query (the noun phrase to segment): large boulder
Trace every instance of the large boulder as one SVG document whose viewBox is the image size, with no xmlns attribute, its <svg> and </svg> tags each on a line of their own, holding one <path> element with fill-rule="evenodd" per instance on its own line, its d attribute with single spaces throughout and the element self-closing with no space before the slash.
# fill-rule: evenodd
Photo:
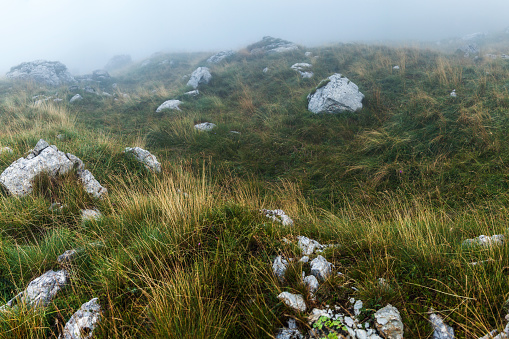
<svg viewBox="0 0 509 339">
<path fill-rule="evenodd" d="M 212 76 L 208 67 L 198 67 L 191 75 L 191 76 L 187 84 L 187 86 L 192 86 L 195 90 L 201 84 L 206 84 L 211 80 Z"/>
<path fill-rule="evenodd" d="M 281 53 L 285 52 L 294 51 L 298 49 L 297 45 L 291 42 L 277 38 L 275 38 L 268 36 L 266 36 L 261 39 L 263 40 L 248 46 L 247 49 L 251 54 L 262 54 L 266 53 L 270 54 L 275 53 Z"/>
<path fill-rule="evenodd" d="M 57 338 L 62 339 L 89 339 L 93 337 L 93 332 L 101 318 L 101 308 L 98 302 L 98 298 L 94 298 L 88 302 L 83 304 L 78 311 L 75 312 L 66 324 L 62 334 Z"/>
<path fill-rule="evenodd" d="M 358 86 L 345 77 L 337 73 L 324 80 L 316 89 L 316 90 L 308 95 L 308 110 L 314 113 L 329 113 L 354 112 L 362 109 L 362 101 L 365 95 L 359 91 Z"/>
<path fill-rule="evenodd" d="M 130 55 L 117 55 L 112 57 L 104 67 L 105 70 L 110 71 L 120 69 L 129 65 L 132 63 L 132 59 Z"/>
<path fill-rule="evenodd" d="M 219 52 L 218 53 L 212 56 L 207 59 L 207 63 L 217 64 L 226 59 L 234 55 L 235 53 L 235 51 L 231 50 L 227 50 Z"/>
<path fill-rule="evenodd" d="M 60 86 L 66 84 L 73 83 L 76 81 L 67 69 L 65 65 L 60 62 L 56 61 L 37 60 L 30 62 L 25 62 L 11 68 L 9 72 L 6 75 L 7 78 L 32 81 L 49 86 Z"/>
</svg>

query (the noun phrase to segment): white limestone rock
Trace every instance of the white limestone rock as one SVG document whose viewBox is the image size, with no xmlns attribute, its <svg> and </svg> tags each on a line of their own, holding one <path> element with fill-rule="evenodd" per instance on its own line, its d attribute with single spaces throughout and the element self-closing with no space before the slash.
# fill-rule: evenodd
<svg viewBox="0 0 509 339">
<path fill-rule="evenodd" d="M 450 94 L 451 97 L 457 97 L 456 90 L 454 89 Z"/>
<path fill-rule="evenodd" d="M 277 256 L 274 261 L 272 266 L 274 274 L 277 276 L 280 281 L 284 281 L 284 276 L 288 266 L 288 264 L 287 260 L 283 259 L 282 256 Z"/>
<path fill-rule="evenodd" d="M 77 101 L 83 100 L 83 97 L 79 94 L 74 95 L 70 100 L 69 103 L 73 103 Z"/>
<path fill-rule="evenodd" d="M 193 96 L 198 96 L 199 94 L 199 90 L 193 90 L 191 91 L 185 92 L 184 95 Z"/>
<path fill-rule="evenodd" d="M 208 58 L 206 62 L 209 63 L 215 64 L 219 63 L 224 60 L 234 55 L 235 55 L 235 51 L 231 50 L 227 50 L 216 53 L 215 55 L 214 55 Z"/>
<path fill-rule="evenodd" d="M 76 311 L 65 325 L 63 332 L 59 337 L 59 339 L 89 339 L 93 337 L 93 332 L 101 318 L 101 308 L 98 302 L 98 298 L 94 298 L 88 302 L 83 304 L 78 311 Z"/>
<path fill-rule="evenodd" d="M 37 60 L 30 62 L 25 62 L 11 68 L 5 77 L 12 79 L 33 81 L 37 83 L 52 86 L 60 86 L 69 83 L 77 82 L 67 69 L 65 65 L 60 62 L 55 62 L 43 60 Z"/>
<path fill-rule="evenodd" d="M 135 158 L 135 159 L 144 164 L 145 167 L 150 170 L 160 173 L 161 171 L 161 164 L 158 162 L 156 157 L 148 151 L 138 147 L 130 148 L 132 147 L 127 147 L 124 152 L 127 154 L 133 154 Z"/>
<path fill-rule="evenodd" d="M 215 124 L 208 122 L 203 122 L 205 123 L 196 124 L 194 127 L 195 129 L 199 131 L 208 132 L 214 129 L 216 126 Z"/>
<path fill-rule="evenodd" d="M 63 265 L 71 263 L 74 261 L 78 253 L 76 250 L 72 249 L 66 251 L 62 254 L 57 257 L 57 263 L 61 265 Z"/>
<path fill-rule="evenodd" d="M 297 237 L 298 241 L 298 245 L 302 252 L 302 256 L 307 256 L 311 255 L 318 249 L 322 249 L 325 247 L 319 243 L 315 240 L 308 238 L 304 236 L 299 236 Z"/>
<path fill-rule="evenodd" d="M 262 40 L 254 44 L 247 47 L 247 50 L 252 54 L 257 55 L 267 53 L 267 54 L 282 53 L 298 50 L 298 46 L 291 42 L 277 38 L 275 38 L 268 36 L 264 36 Z"/>
<path fill-rule="evenodd" d="M 332 264 L 328 262 L 325 258 L 320 255 L 318 256 L 310 262 L 311 270 L 311 274 L 315 276 L 317 278 L 321 280 L 325 280 L 331 274 L 332 270 Z"/>
<path fill-rule="evenodd" d="M 467 239 L 461 244 L 464 246 L 478 246 L 487 247 L 501 245 L 504 243 L 505 238 L 503 234 L 498 234 L 500 235 L 496 235 L 490 236 L 480 235 L 479 237 L 471 239 Z"/>
<path fill-rule="evenodd" d="M 50 270 L 39 277 L 31 281 L 25 290 L 16 296 L 0 309 L 0 311 L 15 307 L 20 304 L 23 304 L 29 307 L 38 308 L 47 306 L 56 295 L 68 282 L 68 272 L 65 270 L 56 271 Z"/>
<path fill-rule="evenodd" d="M 107 189 L 100 184 L 95 178 L 90 171 L 86 170 L 78 170 L 77 173 L 79 179 L 82 183 L 87 193 L 91 194 L 95 198 L 101 199 L 105 197 L 108 193 Z"/>
<path fill-rule="evenodd" d="M 96 209 L 84 209 L 86 210 L 81 210 L 82 216 L 82 222 L 95 221 L 97 221 L 101 219 L 103 214 Z"/>
<path fill-rule="evenodd" d="M 358 86 L 345 77 L 337 73 L 328 78 L 328 80 L 322 81 L 322 84 L 318 86 L 315 92 L 308 95 L 308 110 L 314 113 L 339 113 L 347 111 L 352 112 L 359 111 L 362 107 L 362 102 L 364 95 L 359 91 Z"/>
<path fill-rule="evenodd" d="M 265 215 L 268 218 L 272 219 L 272 220 L 280 223 L 284 226 L 293 226 L 293 221 L 290 217 L 286 215 L 284 211 L 280 209 L 273 210 L 261 209 L 261 213 Z"/>
<path fill-rule="evenodd" d="M 288 327 L 286 328 L 281 328 L 276 336 L 276 339 L 304 339 L 304 337 L 300 332 L 297 327 L 295 320 L 295 319 L 292 318 L 288 320 Z"/>
<path fill-rule="evenodd" d="M 183 103 L 179 100 L 167 100 L 159 106 L 156 110 L 157 114 L 158 113 L 164 110 L 180 110 L 179 105 Z"/>
<path fill-rule="evenodd" d="M 57 149 L 56 146 L 51 146 L 41 138 L 36 146 L 26 158 L 21 158 L 12 163 L 0 176 L 0 184 L 7 189 L 10 194 L 21 197 L 33 192 L 33 181 L 36 176 L 44 172 L 53 177 L 64 174 L 73 169 L 74 164 L 65 154 Z"/>
<path fill-rule="evenodd" d="M 383 308 L 378 310 L 374 315 L 375 319 L 375 325 L 377 329 L 385 338 L 390 339 L 403 339 L 404 331 L 404 326 L 398 309 L 389 304 Z"/>
<path fill-rule="evenodd" d="M 434 313 L 432 313 L 429 319 L 432 326 L 434 330 L 433 334 L 432 339 L 454 339 L 455 337 L 454 333 L 454 329 L 448 325 L 444 322 L 441 316 Z"/>
<path fill-rule="evenodd" d="M 311 275 L 310 276 L 306 276 L 303 281 L 309 291 L 312 295 L 317 291 L 319 287 L 319 283 L 315 276 Z"/>
<path fill-rule="evenodd" d="M 203 84 L 207 84 L 212 78 L 209 68 L 205 67 L 198 67 L 191 75 L 191 76 L 187 84 L 187 86 L 191 86 L 195 89 L 197 89 L 199 85 Z"/>
<path fill-rule="evenodd" d="M 278 299 L 279 299 L 283 302 L 289 307 L 301 312 L 305 312 L 307 308 L 304 299 L 302 295 L 294 294 L 287 292 L 283 292 L 278 295 Z"/>
<path fill-rule="evenodd" d="M 304 78 L 310 78 L 315 74 L 309 70 L 312 68 L 312 65 L 308 63 L 296 63 L 291 66 L 291 68 L 294 70 L 300 73 L 303 79 Z"/>
</svg>

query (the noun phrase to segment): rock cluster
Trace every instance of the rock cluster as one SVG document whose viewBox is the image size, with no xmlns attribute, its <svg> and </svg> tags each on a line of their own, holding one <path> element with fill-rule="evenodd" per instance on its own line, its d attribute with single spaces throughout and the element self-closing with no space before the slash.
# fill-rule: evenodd
<svg viewBox="0 0 509 339">
<path fill-rule="evenodd" d="M 197 89 L 199 85 L 204 84 L 208 84 L 209 82 L 212 78 L 209 68 L 205 67 L 198 67 L 191 75 L 191 76 L 187 84 L 187 86 L 191 86 L 195 89 Z"/>
<path fill-rule="evenodd" d="M 314 73 L 311 71 L 310 70 L 312 67 L 312 65 L 308 63 L 296 63 L 291 66 L 291 70 L 292 69 L 298 72 L 302 77 L 303 78 L 309 78 L 313 77 Z"/>
<path fill-rule="evenodd" d="M 236 54 L 235 53 L 233 50 L 224 50 L 226 51 L 222 51 L 208 58 L 206 61 L 208 63 L 216 64 Z"/>
<path fill-rule="evenodd" d="M 107 194 L 106 188 L 102 187 L 88 170 L 84 169 L 83 162 L 78 158 L 72 154 L 59 151 L 55 145 L 50 145 L 41 138 L 34 148 L 25 158 L 21 158 L 12 163 L 0 176 L 0 184 L 7 189 L 9 193 L 15 196 L 24 196 L 33 192 L 33 179 L 42 173 L 46 173 L 52 177 L 64 174 L 76 168 L 78 177 L 83 184 L 86 191 L 98 199 Z"/>
<path fill-rule="evenodd" d="M 354 112 L 362 109 L 362 102 L 364 95 L 359 91 L 358 86 L 345 77 L 337 73 L 324 80 L 316 89 L 316 90 L 308 95 L 308 110 L 314 113 L 339 113 L 347 111 Z"/>
<path fill-rule="evenodd" d="M 279 209 L 274 210 L 262 209 L 261 212 L 263 214 L 268 218 L 272 219 L 273 221 L 281 223 L 284 226 L 293 226 L 293 220 L 288 216 L 287 216 L 283 210 Z"/>
<path fill-rule="evenodd" d="M 161 164 L 158 162 L 156 157 L 148 151 L 138 147 L 130 148 L 132 147 L 127 147 L 124 152 L 127 154 L 132 154 L 135 158 L 138 161 L 144 164 L 145 168 L 146 168 L 155 172 L 161 172 Z"/>
<path fill-rule="evenodd" d="M 22 80 L 29 80 L 38 83 L 50 86 L 59 86 L 70 83 L 74 83 L 76 81 L 67 69 L 65 65 L 56 61 L 37 60 L 32 62 L 25 62 L 11 68 L 9 72 L 6 75 L 7 78 Z"/>
</svg>

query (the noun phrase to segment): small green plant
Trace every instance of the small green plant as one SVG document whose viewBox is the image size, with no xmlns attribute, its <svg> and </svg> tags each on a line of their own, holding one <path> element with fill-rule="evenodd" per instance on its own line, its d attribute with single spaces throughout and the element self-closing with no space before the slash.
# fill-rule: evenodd
<svg viewBox="0 0 509 339">
<path fill-rule="evenodd" d="M 340 321 L 338 320 L 334 320 L 325 316 L 321 316 L 313 325 L 313 328 L 318 328 L 316 329 L 322 330 L 325 325 L 325 329 L 340 330 L 347 331 L 347 327 Z M 331 338 L 329 334 L 328 338 Z M 335 334 L 333 335 L 337 338 Z"/>
</svg>

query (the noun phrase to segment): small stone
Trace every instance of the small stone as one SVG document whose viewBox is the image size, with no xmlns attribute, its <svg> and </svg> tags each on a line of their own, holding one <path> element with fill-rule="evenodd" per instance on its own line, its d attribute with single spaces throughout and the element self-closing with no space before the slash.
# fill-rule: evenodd
<svg viewBox="0 0 509 339">
<path fill-rule="evenodd" d="M 354 305 L 354 312 L 355 316 L 359 316 L 361 312 L 361 310 L 363 307 L 363 302 L 361 300 L 357 300 Z"/>
<path fill-rule="evenodd" d="M 308 256 L 303 256 L 299 261 L 299 262 L 305 263 L 309 262 L 309 258 Z"/>
<path fill-rule="evenodd" d="M 310 276 L 306 276 L 303 280 L 304 280 L 304 283 L 309 291 L 312 295 L 317 291 L 319 287 L 319 283 L 315 276 L 311 275 Z"/>
<path fill-rule="evenodd" d="M 195 96 L 199 95 L 199 90 L 193 90 L 191 91 L 185 92 L 184 95 L 193 96 Z"/>
<path fill-rule="evenodd" d="M 316 241 L 311 239 L 304 236 L 299 236 L 297 237 L 298 241 L 298 245 L 301 250 L 303 255 L 305 256 L 312 255 L 316 249 L 320 249 L 324 247 L 321 244 Z"/>
<path fill-rule="evenodd" d="M 318 257 L 312 260 L 310 264 L 311 268 L 311 274 L 315 276 L 317 278 L 321 280 L 325 280 L 330 275 L 332 270 L 331 268 L 332 264 L 328 262 L 325 258 L 320 255 Z"/>
<path fill-rule="evenodd" d="M 70 100 L 69 103 L 73 103 L 77 101 L 83 100 L 83 97 L 79 94 L 74 95 Z"/>
<path fill-rule="evenodd" d="M 453 339 L 455 338 L 454 333 L 454 329 L 446 324 L 443 320 L 441 316 L 434 313 L 432 313 L 429 319 L 434 330 L 433 334 L 432 339 Z M 433 312 L 433 310 L 429 311 Z"/>
<path fill-rule="evenodd" d="M 143 164 L 144 164 L 145 168 L 160 173 L 161 171 L 161 164 L 158 162 L 156 157 L 148 151 L 138 147 L 130 148 L 132 147 L 127 147 L 124 152 L 127 154 L 132 154 L 135 158 L 135 159 Z"/>
<path fill-rule="evenodd" d="M 94 209 L 86 209 L 81 211 L 82 213 L 82 222 L 95 221 L 97 221 L 101 219 L 102 217 L 102 215 L 98 210 Z"/>
<path fill-rule="evenodd" d="M 347 316 L 347 317 L 344 318 L 344 321 L 345 325 L 351 328 L 355 328 L 355 322 L 352 318 Z"/>
<path fill-rule="evenodd" d="M 207 132 L 213 130 L 216 126 L 215 124 L 208 122 L 203 122 L 205 123 L 196 124 L 194 127 L 195 129 L 199 131 L 203 131 Z"/>
<path fill-rule="evenodd" d="M 302 295 L 294 294 L 287 292 L 283 292 L 278 295 L 278 299 L 279 299 L 283 302 L 289 307 L 301 312 L 305 312 L 307 307 L 306 306 L 304 299 Z"/>
<path fill-rule="evenodd" d="M 401 67 L 397 65 L 392 68 L 395 70 L 399 70 L 400 68 Z"/>
<path fill-rule="evenodd" d="M 73 250 L 68 250 L 64 252 L 64 253 L 57 257 L 57 263 L 61 265 L 66 264 L 73 262 L 77 255 L 78 254 L 76 250 L 72 249 Z"/>
<path fill-rule="evenodd" d="M 179 100 L 168 100 L 163 103 L 156 109 L 156 113 L 158 113 L 164 110 L 180 110 L 179 106 L 182 102 Z"/>
<path fill-rule="evenodd" d="M 284 276 L 287 268 L 288 266 L 288 262 L 280 256 L 277 256 L 274 261 L 272 266 L 274 274 L 277 276 L 280 281 L 284 280 Z"/>
</svg>

